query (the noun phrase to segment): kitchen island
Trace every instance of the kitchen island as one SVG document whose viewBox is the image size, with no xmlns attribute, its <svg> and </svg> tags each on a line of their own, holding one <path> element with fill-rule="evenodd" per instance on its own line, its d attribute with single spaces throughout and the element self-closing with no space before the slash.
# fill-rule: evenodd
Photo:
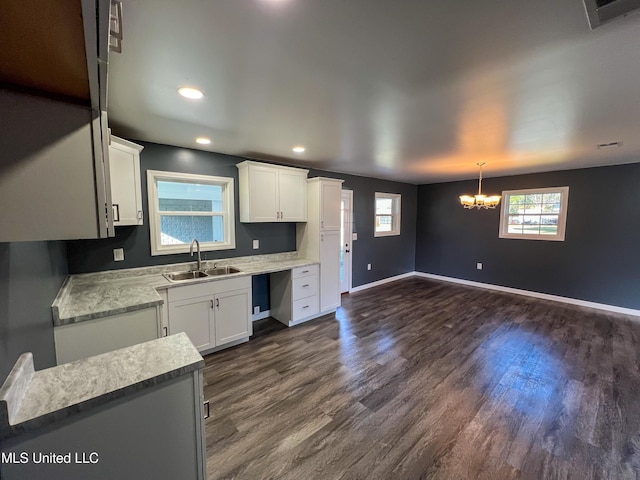
<svg viewBox="0 0 640 480">
<path fill-rule="evenodd" d="M 205 451 L 203 421 L 202 369 L 205 362 L 185 334 L 179 334 L 39 371 L 34 370 L 32 354 L 22 354 L 0 390 L 0 448 L 4 460 L 0 466 L 0 477 L 4 480 L 28 478 L 68 479 L 83 478 L 170 478 L 205 479 Z"/>
</svg>

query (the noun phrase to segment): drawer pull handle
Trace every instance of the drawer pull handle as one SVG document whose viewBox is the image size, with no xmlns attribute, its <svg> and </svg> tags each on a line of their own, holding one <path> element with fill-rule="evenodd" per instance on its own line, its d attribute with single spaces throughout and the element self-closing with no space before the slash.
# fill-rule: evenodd
<svg viewBox="0 0 640 480">
<path fill-rule="evenodd" d="M 309 305 L 305 305 L 304 307 L 303 305 L 303 309 L 309 308 Z"/>
<path fill-rule="evenodd" d="M 210 403 L 211 402 L 207 401 L 203 403 L 206 410 L 206 412 L 204 415 L 204 419 L 208 419 L 210 416 Z"/>
<path fill-rule="evenodd" d="M 164 336 L 163 334 L 164 337 L 168 336 L 168 327 L 164 326 L 166 327 L 163 327 L 163 332 Z"/>
<path fill-rule="evenodd" d="M 309 273 L 309 270 L 303 270 L 302 273 Z"/>
<path fill-rule="evenodd" d="M 303 288 L 309 287 L 309 284 L 304 284 L 306 285 L 302 285 Z"/>
</svg>

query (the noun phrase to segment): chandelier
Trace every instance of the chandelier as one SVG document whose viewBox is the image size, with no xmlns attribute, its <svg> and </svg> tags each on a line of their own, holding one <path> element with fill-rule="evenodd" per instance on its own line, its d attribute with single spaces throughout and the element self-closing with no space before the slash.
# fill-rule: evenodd
<svg viewBox="0 0 640 480">
<path fill-rule="evenodd" d="M 482 184 L 482 166 L 487 162 L 478 162 L 477 164 L 480 168 L 479 185 L 478 192 L 479 193 L 473 196 L 467 195 L 461 195 L 459 198 L 463 207 L 468 209 L 477 208 L 493 209 L 500 203 L 501 197 L 500 195 L 483 195 L 481 190 Z"/>
</svg>

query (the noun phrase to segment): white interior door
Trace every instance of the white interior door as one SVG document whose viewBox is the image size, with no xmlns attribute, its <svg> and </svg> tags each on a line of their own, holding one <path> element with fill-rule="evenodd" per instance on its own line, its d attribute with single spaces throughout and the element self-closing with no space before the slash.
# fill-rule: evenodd
<svg viewBox="0 0 640 480">
<path fill-rule="evenodd" d="M 349 292 L 352 284 L 352 253 L 353 209 L 353 192 L 349 190 L 342 190 L 341 197 L 341 219 L 340 236 L 341 240 L 340 255 L 340 281 L 341 293 Z"/>
</svg>

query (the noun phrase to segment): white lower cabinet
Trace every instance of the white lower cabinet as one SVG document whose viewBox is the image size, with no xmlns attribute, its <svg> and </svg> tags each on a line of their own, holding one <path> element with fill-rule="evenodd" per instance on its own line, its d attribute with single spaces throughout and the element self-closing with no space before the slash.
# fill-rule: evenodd
<svg viewBox="0 0 640 480">
<path fill-rule="evenodd" d="M 250 290 L 244 289 L 221 293 L 215 296 L 215 341 L 216 345 L 221 345 L 247 337 L 252 334 L 252 324 L 250 316 L 250 309 L 251 299 Z"/>
<path fill-rule="evenodd" d="M 206 296 L 171 302 L 169 305 L 169 334 L 175 334 L 181 332 L 185 332 L 196 348 L 200 351 L 206 350 L 215 347 L 215 332 L 213 302 L 212 296 Z"/>
<path fill-rule="evenodd" d="M 271 316 L 286 325 L 291 326 L 317 317 L 320 311 L 319 292 L 319 270 L 318 265 L 299 267 L 291 270 L 271 274 L 270 279 L 271 290 L 270 294 L 271 306 Z"/>
<path fill-rule="evenodd" d="M 159 307 L 150 308 L 54 327 L 54 335 L 56 355 L 56 360 L 58 365 L 100 354 L 152 340 L 159 337 Z"/>
<path fill-rule="evenodd" d="M 251 308 L 251 276 L 242 277 L 170 288 L 167 293 L 168 307 L 167 325 L 169 335 L 184 331 L 200 352 L 209 351 L 242 340 L 247 340 L 252 335 Z"/>
</svg>

